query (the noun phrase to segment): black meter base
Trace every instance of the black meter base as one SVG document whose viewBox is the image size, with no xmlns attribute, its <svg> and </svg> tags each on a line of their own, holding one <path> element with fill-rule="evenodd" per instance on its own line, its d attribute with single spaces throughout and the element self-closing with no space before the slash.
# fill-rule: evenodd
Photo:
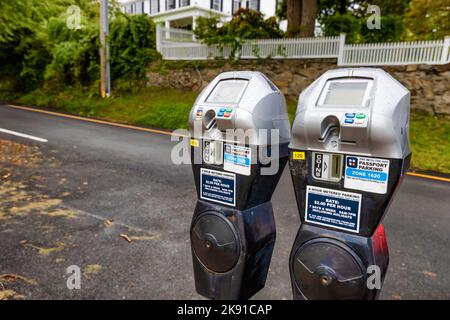
<svg viewBox="0 0 450 320">
<path fill-rule="evenodd" d="M 198 199 L 191 225 L 191 242 L 196 290 L 199 294 L 209 299 L 226 300 L 241 300 L 248 299 L 264 287 L 270 263 L 276 236 L 276 232 L 272 206 L 270 201 L 242 211 L 208 202 Z"/>
<path fill-rule="evenodd" d="M 324 300 L 330 299 L 337 300 L 367 300 L 376 299 L 381 289 L 389 263 L 389 255 L 385 233 L 383 224 L 379 226 L 373 236 L 369 238 L 326 229 L 306 224 L 302 224 L 298 232 L 290 257 L 290 273 L 294 300 L 313 300 L 317 299 Z"/>
</svg>

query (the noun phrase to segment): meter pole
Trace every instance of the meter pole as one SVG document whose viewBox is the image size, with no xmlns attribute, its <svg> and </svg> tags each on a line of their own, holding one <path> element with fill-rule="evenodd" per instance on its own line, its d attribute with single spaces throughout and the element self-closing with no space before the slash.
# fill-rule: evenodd
<svg viewBox="0 0 450 320">
<path fill-rule="evenodd" d="M 108 10 L 108 0 L 100 0 L 100 51 L 99 49 L 100 56 L 100 60 L 101 94 L 101 98 L 109 97 L 111 93 L 110 76 L 109 51 L 109 45 L 107 41 L 107 37 L 109 33 Z"/>
</svg>

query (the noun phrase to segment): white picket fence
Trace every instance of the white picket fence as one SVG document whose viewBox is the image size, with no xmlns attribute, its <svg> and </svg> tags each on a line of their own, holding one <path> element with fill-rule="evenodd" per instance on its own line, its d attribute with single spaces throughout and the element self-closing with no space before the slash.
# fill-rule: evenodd
<svg viewBox="0 0 450 320">
<path fill-rule="evenodd" d="M 449 51 L 450 38 L 448 36 L 445 40 L 408 42 L 388 43 L 345 45 L 338 59 L 338 64 L 343 65 L 364 66 L 369 65 L 373 66 L 378 65 L 396 65 L 419 64 L 444 64 L 450 62 Z"/>
<path fill-rule="evenodd" d="M 339 66 L 365 66 L 388 65 L 429 64 L 445 64 L 450 62 L 450 35 L 443 40 L 388 43 L 356 44 L 345 44 L 345 34 L 335 37 L 299 38 L 265 39 L 247 40 L 234 52 L 231 45 L 221 46 L 216 45 L 208 46 L 197 41 L 191 31 L 176 29 L 167 29 L 157 26 L 157 49 L 166 60 L 204 60 L 218 58 L 230 58 L 233 54 L 235 59 L 252 59 L 261 58 L 284 59 L 319 58 L 336 58 Z"/>
</svg>

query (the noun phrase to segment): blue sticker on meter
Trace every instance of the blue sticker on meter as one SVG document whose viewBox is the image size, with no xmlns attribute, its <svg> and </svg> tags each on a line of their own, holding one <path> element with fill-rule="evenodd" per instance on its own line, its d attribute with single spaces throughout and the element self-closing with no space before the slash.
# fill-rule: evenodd
<svg viewBox="0 0 450 320">
<path fill-rule="evenodd" d="M 361 194 L 354 193 L 332 189 L 323 188 L 312 186 L 307 186 L 306 202 L 305 209 L 305 221 L 311 223 L 357 233 L 359 232 L 359 228 L 361 204 Z"/>
<path fill-rule="evenodd" d="M 235 206 L 236 204 L 236 198 L 235 194 L 236 184 L 236 176 L 234 173 L 224 172 L 209 169 L 201 168 L 200 175 L 200 198 L 206 200 L 228 205 Z"/>
</svg>

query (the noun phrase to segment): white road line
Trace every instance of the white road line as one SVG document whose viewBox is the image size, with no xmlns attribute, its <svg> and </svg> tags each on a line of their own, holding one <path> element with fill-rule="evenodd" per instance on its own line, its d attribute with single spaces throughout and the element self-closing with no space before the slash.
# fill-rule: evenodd
<svg viewBox="0 0 450 320">
<path fill-rule="evenodd" d="M 0 127 L 0 132 L 17 136 L 33 140 L 40 142 L 44 142 L 44 143 L 48 142 L 48 140 L 33 136 L 17 132 L 1 128 Z"/>
</svg>

